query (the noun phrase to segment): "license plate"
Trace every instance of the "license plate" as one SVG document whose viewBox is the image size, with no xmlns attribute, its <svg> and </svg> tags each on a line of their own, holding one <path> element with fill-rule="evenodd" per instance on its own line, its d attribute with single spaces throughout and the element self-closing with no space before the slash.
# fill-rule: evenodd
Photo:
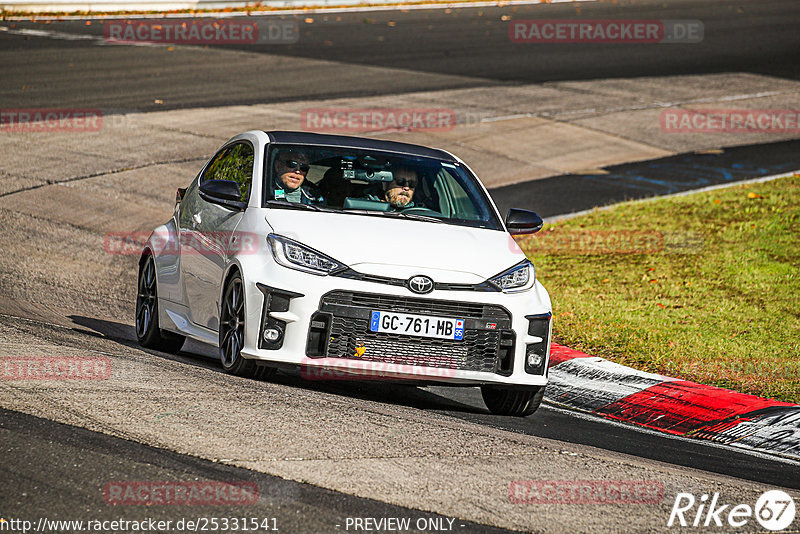
<svg viewBox="0 0 800 534">
<path fill-rule="evenodd" d="M 459 319 L 379 311 L 371 311 L 370 331 L 455 340 L 463 340 L 464 330 L 464 319 Z"/>
</svg>

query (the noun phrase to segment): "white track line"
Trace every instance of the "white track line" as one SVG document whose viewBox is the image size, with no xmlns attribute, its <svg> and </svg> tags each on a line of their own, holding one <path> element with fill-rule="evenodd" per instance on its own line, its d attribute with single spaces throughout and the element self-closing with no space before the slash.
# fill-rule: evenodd
<svg viewBox="0 0 800 534">
<path fill-rule="evenodd" d="M 90 40 L 95 41 L 99 38 L 95 35 L 81 34 L 74 34 L 49 30 L 25 29 L 14 29 L 4 26 L 0 26 L 0 32 L 12 34 L 39 37 L 64 40 Z"/>
<path fill-rule="evenodd" d="M 14 21 L 79 20 L 126 19 L 179 18 L 225 18 L 245 16 L 249 17 L 258 16 L 304 15 L 309 14 L 329 14 L 355 12 L 398 11 L 409 11 L 439 9 L 498 7 L 563 3 L 594 2 L 599 0 L 494 0 L 496 1 L 456 2 L 402 5 L 404 4 L 341 7 L 330 8 L 324 7 L 311 7 L 294 9 L 248 10 L 244 8 L 237 12 L 164 13 L 142 14 L 138 13 L 126 14 L 62 15 L 64 16 L 52 15 L 38 16 L 33 14 L 14 16 L 6 16 L 4 20 Z"/>
</svg>

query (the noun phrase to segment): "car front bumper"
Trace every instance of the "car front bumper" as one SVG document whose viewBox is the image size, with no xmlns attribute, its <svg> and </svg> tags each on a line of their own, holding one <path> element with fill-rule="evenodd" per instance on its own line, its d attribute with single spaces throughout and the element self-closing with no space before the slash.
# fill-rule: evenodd
<svg viewBox="0 0 800 534">
<path fill-rule="evenodd" d="M 273 363 L 299 365 L 303 377 L 311 379 L 378 379 L 461 385 L 490 384 L 527 387 L 546 385 L 552 325 L 549 295 L 538 281 L 530 290 L 517 293 L 453 290 L 437 290 L 425 295 L 416 295 L 404 287 L 331 276 L 322 277 L 285 269 L 277 269 L 260 280 L 245 280 L 248 319 L 246 325 L 244 357 Z M 373 332 L 369 330 L 369 314 L 374 310 L 465 319 L 464 339 L 459 341 Z M 532 351 L 542 353 L 542 362 L 537 368 L 525 367 L 527 354 Z M 282 334 L 278 342 L 265 341 L 263 334 L 266 328 L 277 328 Z"/>
</svg>

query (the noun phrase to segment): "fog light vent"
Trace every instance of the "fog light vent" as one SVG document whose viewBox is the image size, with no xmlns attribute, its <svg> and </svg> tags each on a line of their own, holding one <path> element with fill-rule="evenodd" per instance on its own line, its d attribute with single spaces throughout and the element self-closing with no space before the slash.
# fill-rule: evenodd
<svg viewBox="0 0 800 534">
<path fill-rule="evenodd" d="M 269 312 L 285 312 L 289 310 L 291 299 L 305 296 L 303 294 L 277 289 L 257 282 L 257 286 L 264 296 L 264 301 L 260 328 L 261 334 L 258 348 L 272 350 L 277 350 L 282 347 L 284 340 L 284 335 L 287 323 L 269 316 Z"/>
<path fill-rule="evenodd" d="M 274 342 L 279 340 L 282 334 L 280 330 L 276 328 L 266 328 L 263 333 L 264 340 L 268 342 Z"/>
<path fill-rule="evenodd" d="M 533 350 L 527 353 L 527 366 L 534 368 L 539 368 L 544 360 L 544 355 L 538 353 Z M 532 344 L 531 347 L 535 347 Z"/>
<path fill-rule="evenodd" d="M 526 347 L 525 372 L 529 374 L 541 375 L 545 374 L 546 357 L 550 343 L 549 337 L 550 331 L 551 313 L 526 316 L 529 322 L 528 335 L 542 338 L 541 342 L 529 344 Z"/>
</svg>

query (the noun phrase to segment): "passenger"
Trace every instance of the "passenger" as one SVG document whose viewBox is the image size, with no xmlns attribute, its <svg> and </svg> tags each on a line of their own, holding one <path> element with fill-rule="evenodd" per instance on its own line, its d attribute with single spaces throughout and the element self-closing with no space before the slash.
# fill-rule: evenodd
<svg viewBox="0 0 800 534">
<path fill-rule="evenodd" d="M 307 175 L 310 168 L 308 156 L 300 152 L 289 151 L 279 153 L 274 160 L 275 177 L 273 181 L 274 196 L 275 200 L 285 200 L 290 202 L 306 204 L 317 204 L 324 203 L 324 199 L 316 186 L 306 180 Z"/>
<path fill-rule="evenodd" d="M 414 207 L 413 197 L 418 181 L 418 177 L 417 173 L 414 169 L 406 167 L 400 167 L 393 170 L 393 180 L 390 182 L 383 183 L 382 192 L 382 197 L 375 195 L 370 195 L 371 200 L 379 200 L 388 202 L 394 211 Z"/>
</svg>

